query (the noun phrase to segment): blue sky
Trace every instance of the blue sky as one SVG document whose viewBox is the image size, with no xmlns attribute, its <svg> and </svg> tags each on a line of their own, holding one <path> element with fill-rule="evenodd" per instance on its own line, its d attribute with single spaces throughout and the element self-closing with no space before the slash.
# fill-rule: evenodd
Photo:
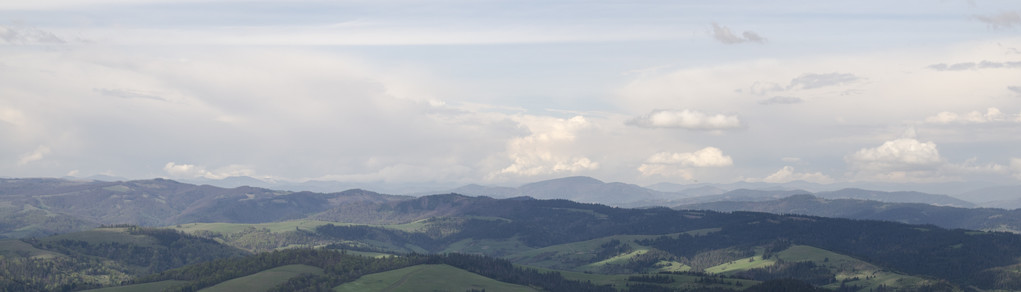
<svg viewBox="0 0 1021 292">
<path fill-rule="evenodd" d="M 215 1 L 210 0 L 0 1 L 0 177 L 111 175 L 130 178 L 219 178 L 242 175 L 281 181 L 334 180 L 355 182 L 512 184 L 565 176 L 586 175 L 604 180 L 646 184 L 661 182 L 857 182 L 914 183 L 983 181 L 995 184 L 1017 184 L 1021 174 L 1021 6 L 1013 1 L 632 1 Z"/>
</svg>

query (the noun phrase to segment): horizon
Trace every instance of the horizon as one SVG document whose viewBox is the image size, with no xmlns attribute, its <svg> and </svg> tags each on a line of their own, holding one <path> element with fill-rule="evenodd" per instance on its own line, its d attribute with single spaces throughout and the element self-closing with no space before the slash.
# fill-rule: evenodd
<svg viewBox="0 0 1021 292">
<path fill-rule="evenodd" d="M 651 1 L 624 3 L 600 2 L 354 2 L 306 1 L 283 3 L 239 0 L 179 1 L 48 0 L 0 3 L 0 100 L 0 177 L 112 177 L 193 180 L 247 177 L 272 181 L 336 181 L 370 185 L 469 184 L 508 186 L 577 175 L 644 186 L 662 182 L 679 184 L 786 183 L 802 181 L 824 185 L 907 186 L 1010 186 L 1021 184 L 1021 28 L 1020 11 L 1012 1 L 940 1 L 825 3 L 735 1 L 726 3 Z"/>
</svg>

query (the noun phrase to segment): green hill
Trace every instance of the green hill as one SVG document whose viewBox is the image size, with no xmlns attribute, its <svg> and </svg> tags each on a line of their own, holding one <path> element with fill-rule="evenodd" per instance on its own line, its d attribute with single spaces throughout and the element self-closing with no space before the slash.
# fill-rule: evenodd
<svg viewBox="0 0 1021 292">
<path fill-rule="evenodd" d="M 498 292 L 505 291 L 513 292 L 524 291 L 538 291 L 525 286 L 505 283 L 447 265 L 433 265 L 420 265 L 379 273 L 362 276 L 358 280 L 335 287 L 334 291 L 342 292 L 371 291 L 452 291 L 460 292 L 473 289 Z"/>
<path fill-rule="evenodd" d="M 273 268 L 250 275 L 229 280 L 207 288 L 198 291 L 205 292 L 245 292 L 266 291 L 270 288 L 286 283 L 289 279 L 304 275 L 324 275 L 322 268 L 314 267 L 306 265 L 297 264 L 293 265 L 287 265 Z"/>
</svg>

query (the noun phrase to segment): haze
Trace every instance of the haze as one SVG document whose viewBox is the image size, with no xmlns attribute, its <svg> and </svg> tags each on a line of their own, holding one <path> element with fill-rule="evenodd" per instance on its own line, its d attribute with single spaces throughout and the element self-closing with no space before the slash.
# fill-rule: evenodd
<svg viewBox="0 0 1021 292">
<path fill-rule="evenodd" d="M 579 2 L 571 1 L 300 1 L 273 3 L 258 1 L 53 1 L 2 1 L 0 11 L 0 177 L 114 176 L 127 178 L 218 179 L 241 175 L 275 181 L 323 180 L 348 182 L 481 184 L 510 185 L 564 176 L 586 176 L 638 184 L 711 182 L 938 183 L 1018 184 L 1021 174 L 1021 10 L 1014 1 L 858 1 L 854 2 L 670 1 Z"/>
</svg>

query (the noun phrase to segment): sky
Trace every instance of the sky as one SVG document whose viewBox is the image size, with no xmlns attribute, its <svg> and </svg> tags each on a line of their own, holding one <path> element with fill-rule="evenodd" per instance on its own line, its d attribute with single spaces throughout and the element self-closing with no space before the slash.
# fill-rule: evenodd
<svg viewBox="0 0 1021 292">
<path fill-rule="evenodd" d="M 1015 1 L 443 1 L 47 0 L 0 2 L 0 177 L 85 177 L 101 175 L 129 178 L 215 179 L 244 175 L 270 181 L 325 181 L 509 185 L 567 176 L 579 176 L 646 185 L 656 183 L 734 182 L 897 183 L 980 182 L 992 184 L 1020 184 L 1021 176 L 1021 5 Z"/>
</svg>

